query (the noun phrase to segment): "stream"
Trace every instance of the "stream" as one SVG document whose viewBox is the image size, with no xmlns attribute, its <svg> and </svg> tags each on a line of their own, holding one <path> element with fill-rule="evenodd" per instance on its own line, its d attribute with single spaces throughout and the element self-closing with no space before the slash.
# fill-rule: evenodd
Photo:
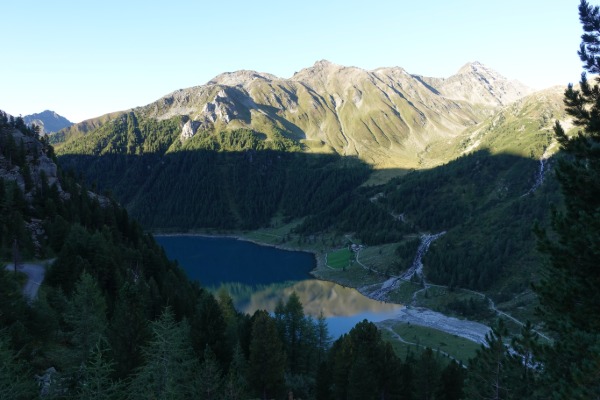
<svg viewBox="0 0 600 400">
<path fill-rule="evenodd" d="M 480 344 L 484 344 L 486 335 L 491 329 L 487 326 L 477 322 L 450 317 L 438 312 L 422 307 L 403 306 L 390 321 L 404 322 L 412 324 L 436 329 L 450 334 L 462 337 Z M 420 278 L 423 283 L 423 288 L 413 294 L 413 303 L 415 302 L 417 293 L 425 289 L 430 285 L 425 281 L 423 273 L 423 264 L 422 259 L 433 242 L 442 236 L 447 232 L 443 231 L 436 234 L 423 234 L 413 262 L 410 267 L 405 272 L 398 276 L 394 276 L 379 284 L 365 286 L 358 289 L 361 293 L 370 298 L 381 301 L 387 301 L 389 293 L 397 288 L 402 281 L 410 281 L 416 276 Z"/>
</svg>

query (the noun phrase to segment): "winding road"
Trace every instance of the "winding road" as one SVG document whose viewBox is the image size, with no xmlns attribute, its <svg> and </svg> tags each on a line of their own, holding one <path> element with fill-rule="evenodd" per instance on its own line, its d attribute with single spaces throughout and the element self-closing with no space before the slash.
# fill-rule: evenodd
<svg viewBox="0 0 600 400">
<path fill-rule="evenodd" d="M 40 286 L 44 279 L 46 270 L 45 266 L 41 264 L 24 263 L 18 266 L 17 271 L 27 274 L 27 280 L 22 290 L 24 295 L 29 301 L 33 301 L 37 296 L 38 291 Z M 8 264 L 5 268 L 6 270 L 11 272 L 14 271 L 14 264 Z"/>
</svg>

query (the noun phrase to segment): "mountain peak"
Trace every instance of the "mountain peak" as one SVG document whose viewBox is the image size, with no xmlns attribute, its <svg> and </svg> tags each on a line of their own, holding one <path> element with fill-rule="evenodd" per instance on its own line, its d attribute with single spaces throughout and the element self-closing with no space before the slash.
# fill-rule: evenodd
<svg viewBox="0 0 600 400">
<path fill-rule="evenodd" d="M 469 62 L 462 66 L 455 75 L 473 74 L 484 75 L 488 75 L 503 79 L 507 79 L 499 73 L 483 64 L 478 61 L 472 61 L 474 62 Z"/>
<path fill-rule="evenodd" d="M 452 99 L 463 100 L 476 104 L 484 104 L 490 106 L 502 106 L 508 104 L 533 92 L 532 89 L 517 81 L 508 79 L 493 69 L 477 61 L 466 63 L 461 67 L 456 74 L 448 78 L 444 79 L 435 80 L 434 86 L 445 96 Z"/>
<path fill-rule="evenodd" d="M 333 63 L 330 61 L 325 59 L 321 59 L 321 60 L 316 61 L 313 66 L 313 68 L 328 68 L 334 66 L 338 66 L 338 65 Z"/>
<path fill-rule="evenodd" d="M 346 68 L 346 67 L 339 65 L 325 59 L 323 59 L 315 62 L 312 67 L 304 68 L 294 74 L 292 78 L 295 79 L 303 77 L 312 76 L 317 76 L 326 75 L 333 72 Z"/>
<path fill-rule="evenodd" d="M 268 82 L 279 79 L 277 76 L 271 74 L 258 72 L 253 70 L 237 70 L 239 71 L 221 73 L 209 81 L 208 80 L 207 85 L 213 85 L 218 84 L 230 86 L 244 86 L 257 79 L 264 80 Z"/>
<path fill-rule="evenodd" d="M 45 110 L 42 112 L 24 116 L 23 119 L 27 125 L 34 124 L 40 127 L 41 131 L 39 132 L 42 134 L 47 134 L 57 132 L 62 129 L 73 125 L 73 123 L 67 119 L 60 115 L 54 111 L 50 110 Z"/>
</svg>

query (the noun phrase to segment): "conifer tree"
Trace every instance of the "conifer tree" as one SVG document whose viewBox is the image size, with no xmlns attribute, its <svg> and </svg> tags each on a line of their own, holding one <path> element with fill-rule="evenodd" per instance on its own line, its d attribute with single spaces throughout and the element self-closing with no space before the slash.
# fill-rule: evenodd
<svg viewBox="0 0 600 400">
<path fill-rule="evenodd" d="M 474 358 L 469 361 L 469 375 L 465 385 L 465 398 L 469 400 L 483 399 L 490 400 L 501 400 L 512 399 L 509 380 L 509 358 L 507 348 L 503 341 L 508 332 L 502 323 L 498 326 L 493 328 L 486 336 L 486 344 L 481 346 Z"/>
<path fill-rule="evenodd" d="M 440 378 L 440 384 L 438 388 L 436 400 L 459 400 L 463 398 L 463 387 L 465 372 L 463 366 L 452 360 L 442 371 Z"/>
<path fill-rule="evenodd" d="M 415 390 L 416 398 L 422 400 L 435 400 L 436 390 L 440 383 L 441 371 L 441 367 L 439 361 L 431 348 L 427 347 L 421 354 L 415 365 L 415 368 L 418 372 L 415 378 Z"/>
<path fill-rule="evenodd" d="M 155 399 L 174 400 L 192 398 L 197 389 L 193 385 L 195 372 L 197 367 L 189 336 L 189 325 L 184 321 L 176 323 L 173 311 L 167 306 L 159 319 L 151 323 L 151 329 L 153 336 L 143 351 L 146 362 L 138 371 L 131 383 L 129 393 L 132 399 Z"/>
<path fill-rule="evenodd" d="M 81 377 L 77 383 L 76 392 L 76 398 L 81 399 L 108 400 L 123 397 L 122 384 L 113 380 L 111 376 L 114 372 L 114 363 L 108 360 L 107 355 L 109 349 L 105 340 L 100 340 L 94 347 L 90 353 L 88 359 L 81 369 Z"/>
<path fill-rule="evenodd" d="M 231 400 L 240 400 L 246 397 L 245 396 L 247 391 L 247 382 L 245 377 L 246 373 L 246 361 L 243 354 L 241 346 L 238 343 L 235 347 L 232 361 L 229 367 L 229 371 L 226 378 L 224 386 L 224 398 Z"/>
<path fill-rule="evenodd" d="M 105 338 L 107 326 L 106 313 L 106 303 L 93 277 L 85 271 L 77 283 L 76 283 L 73 295 L 68 304 L 66 314 L 64 318 L 67 325 L 67 335 L 73 348 L 69 351 L 68 362 L 72 368 L 79 369 L 82 364 L 85 363 L 95 346 Z"/>
<path fill-rule="evenodd" d="M 328 327 L 326 319 L 322 311 L 321 311 L 318 317 L 316 322 L 317 346 L 317 365 L 319 365 L 324 359 L 326 351 L 329 349 L 331 342 L 331 338 Z"/>
<path fill-rule="evenodd" d="M 203 361 L 199 368 L 198 379 L 199 392 L 198 399 L 211 400 L 218 399 L 223 381 L 222 376 L 222 371 L 218 363 L 215 355 L 207 344 L 204 352 Z"/>
<path fill-rule="evenodd" d="M 252 328 L 252 337 L 250 345 L 250 356 L 248 370 L 248 381 L 254 390 L 255 394 L 266 400 L 279 395 L 282 391 L 284 380 L 285 356 L 282 343 L 279 339 L 275 323 L 271 317 L 265 311 L 258 311 L 256 312 Z"/>
<path fill-rule="evenodd" d="M 111 327 L 109 335 L 115 361 L 117 362 L 116 369 L 119 376 L 124 377 L 142 364 L 142 353 L 141 348 L 150 335 L 148 327 L 148 296 L 145 283 L 141 282 L 135 283 L 126 281 L 120 289 L 114 312 L 111 321 Z"/>
<path fill-rule="evenodd" d="M 541 303 L 540 311 L 548 329 L 555 338 L 554 344 L 543 352 L 544 380 L 541 386 L 542 392 L 566 399 L 600 399 L 600 273 L 600 79 L 596 77 L 592 84 L 585 73 L 600 74 L 600 9 L 589 5 L 587 1 L 582 0 L 579 6 L 579 14 L 584 32 L 579 53 L 585 72 L 581 76 L 579 90 L 570 84 L 565 93 L 566 111 L 581 130 L 574 136 L 568 136 L 558 121 L 555 126 L 555 133 L 565 156 L 559 160 L 556 173 L 561 186 L 564 200 L 564 210 L 554 212 L 552 218 L 552 234 L 539 232 L 541 251 L 548 256 L 543 272 L 543 279 L 536 287 Z"/>
<path fill-rule="evenodd" d="M 36 390 L 35 383 L 32 372 L 26 369 L 16 358 L 9 346 L 8 336 L 4 331 L 0 331 L 0 398 L 4 400 L 22 400 L 35 398 Z"/>
</svg>

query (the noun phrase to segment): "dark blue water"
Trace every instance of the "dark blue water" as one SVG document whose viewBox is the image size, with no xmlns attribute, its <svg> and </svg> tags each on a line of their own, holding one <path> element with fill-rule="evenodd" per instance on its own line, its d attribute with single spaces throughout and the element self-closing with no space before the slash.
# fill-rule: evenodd
<svg viewBox="0 0 600 400">
<path fill-rule="evenodd" d="M 335 338 L 348 331 L 358 322 L 365 318 L 374 322 L 393 317 L 402 306 L 393 304 L 388 304 L 367 298 L 354 289 L 346 288 L 334 283 L 316 280 L 308 274 L 315 267 L 316 261 L 313 254 L 304 252 L 282 250 L 273 247 L 263 246 L 229 237 L 218 238 L 201 236 L 176 235 L 178 236 L 155 236 L 156 240 L 165 250 L 170 259 L 177 260 L 190 279 L 198 281 L 205 287 L 215 291 L 222 287 L 228 290 L 238 311 L 252 315 L 257 310 L 265 310 L 273 312 L 279 300 L 286 301 L 293 292 L 298 295 L 303 305 L 305 314 L 315 318 L 322 313 L 327 318 L 330 334 Z"/>
<path fill-rule="evenodd" d="M 211 237 L 178 235 L 176 236 L 155 236 L 156 241 L 163 246 L 168 257 L 177 260 L 182 268 L 187 272 L 189 278 L 200 282 L 205 287 L 217 287 L 224 283 L 240 283 L 253 286 L 311 279 L 309 272 L 315 267 L 316 263 L 314 255 L 306 252 L 290 251 L 260 245 L 228 237 Z"/>
</svg>

